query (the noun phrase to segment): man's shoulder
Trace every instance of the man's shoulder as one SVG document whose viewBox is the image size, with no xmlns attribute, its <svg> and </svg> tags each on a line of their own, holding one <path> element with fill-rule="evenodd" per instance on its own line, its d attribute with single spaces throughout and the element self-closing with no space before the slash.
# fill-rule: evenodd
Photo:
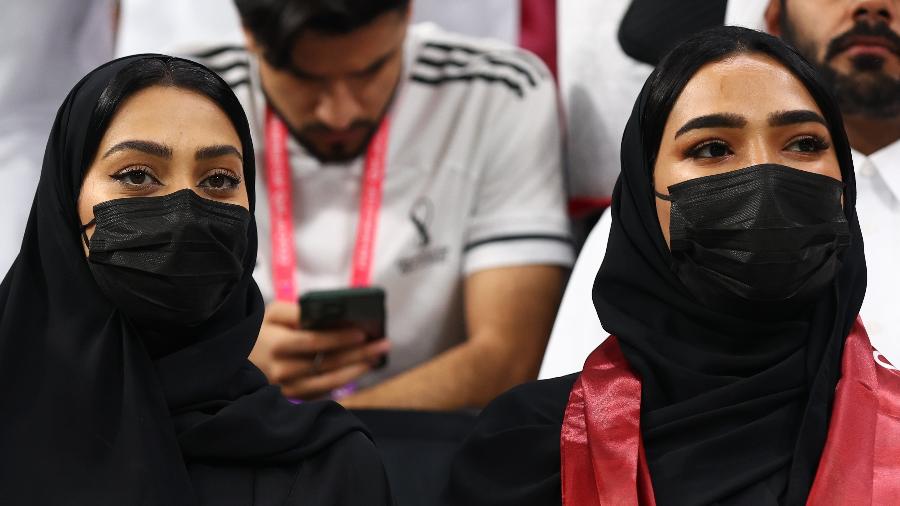
<svg viewBox="0 0 900 506">
<path fill-rule="evenodd" d="M 244 46 L 223 44 L 216 45 L 196 46 L 185 49 L 180 56 L 201 64 L 212 70 L 225 80 L 228 85 L 234 90 L 244 87 L 249 87 L 251 82 L 251 61 L 250 54 Z"/>
<path fill-rule="evenodd" d="M 535 91 L 553 85 L 553 76 L 539 58 L 526 50 L 496 40 L 473 37 L 445 31 L 430 23 L 411 25 L 409 34 L 410 42 L 408 48 L 411 52 L 408 76 L 413 83 L 426 86 L 437 92 L 450 91 L 466 93 L 478 89 L 493 95 L 510 95 L 521 99 L 536 95 Z"/>
</svg>

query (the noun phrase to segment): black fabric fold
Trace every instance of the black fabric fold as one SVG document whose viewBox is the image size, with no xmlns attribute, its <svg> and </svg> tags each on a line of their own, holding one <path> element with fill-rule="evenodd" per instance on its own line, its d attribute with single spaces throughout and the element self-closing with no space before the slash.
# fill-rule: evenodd
<svg viewBox="0 0 900 506">
<path fill-rule="evenodd" d="M 119 71 L 143 59 L 177 60 L 161 55 L 140 55 L 117 60 L 97 68 L 74 87 L 59 110 L 49 138 L 39 184 L 19 256 L 0 286 L 0 455 L 0 502 L 6 504 L 61 505 L 330 504 L 352 505 L 389 504 L 390 496 L 377 452 L 360 421 L 331 401 L 290 404 L 247 359 L 265 314 L 263 300 L 251 276 L 257 251 L 256 223 L 250 223 L 241 278 L 212 318 L 187 332 L 173 328 L 164 354 L 151 356 L 145 342 L 151 335 L 128 320 L 100 292 L 83 253 L 76 205 L 83 177 L 105 128 L 95 124 L 94 109 L 103 90 Z M 248 124 L 235 97 L 233 102 L 224 106 L 243 144 L 244 174 L 252 212 L 254 201 L 254 159 Z M 254 489 L 255 483 L 278 483 L 264 489 Z M 223 496 L 221 491 L 234 489 L 237 495 Z"/>
<path fill-rule="evenodd" d="M 789 318 L 750 318 L 720 313 L 699 302 L 679 279 L 659 223 L 653 186 L 654 163 L 669 110 L 649 111 L 648 102 L 673 103 L 692 74 L 668 57 L 668 73 L 660 78 L 658 68 L 639 95 L 623 136 L 620 175 L 612 196 L 612 227 L 604 259 L 595 281 L 593 299 L 603 329 L 616 336 L 627 362 L 642 380 L 641 430 L 657 505 L 798 506 L 806 503 L 825 442 L 844 342 L 857 317 L 865 293 L 866 273 L 863 243 L 855 208 L 856 188 L 850 151 L 839 110 L 822 82 L 809 84 L 813 69 L 794 53 L 784 65 L 799 75 L 818 104 L 829 127 L 844 184 L 843 211 L 849 230 L 849 246 L 842 252 L 836 277 L 808 307 Z M 565 410 L 577 374 L 523 385 L 503 394 L 485 409 L 455 460 L 445 498 L 448 505 L 560 505 L 560 436 Z M 674 61 L 687 62 L 683 54 L 697 52 L 702 40 L 708 63 L 740 52 L 791 51 L 766 35 L 735 27 L 712 30 L 696 36 Z M 682 87 L 665 87 L 660 81 L 676 79 Z"/>
</svg>

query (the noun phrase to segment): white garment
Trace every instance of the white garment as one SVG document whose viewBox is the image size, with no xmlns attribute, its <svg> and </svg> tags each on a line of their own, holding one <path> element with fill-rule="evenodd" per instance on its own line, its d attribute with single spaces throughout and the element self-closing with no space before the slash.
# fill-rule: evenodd
<svg viewBox="0 0 900 506">
<path fill-rule="evenodd" d="M 617 38 L 620 21 L 632 0 L 567 0 L 558 2 L 558 27 L 559 79 L 566 120 L 567 144 L 567 184 L 571 198 L 605 198 L 610 196 L 619 171 L 621 139 L 634 102 L 645 80 L 652 70 L 651 66 L 634 60 L 623 52 Z"/>
<path fill-rule="evenodd" d="M 112 2 L 108 0 L 42 0 L 29 2 L 21 1 L 6 2 L 0 21 L 0 101 L 0 231 L 0 279 L 4 278 L 19 250 L 41 169 L 44 151 L 56 112 L 69 90 L 88 72 L 112 57 Z"/>
<path fill-rule="evenodd" d="M 732 0 L 727 2 L 725 21 L 725 25 L 742 26 L 753 29 L 762 31 L 766 30 L 764 15 L 769 0 Z"/>
<path fill-rule="evenodd" d="M 478 37 L 500 40 L 512 45 L 518 45 L 520 24 L 520 0 L 412 0 L 413 23 L 432 22 L 448 31 Z"/>
<path fill-rule="evenodd" d="M 117 35 L 116 54 L 122 56 L 143 53 L 157 53 L 170 54 L 188 46 L 219 44 L 243 45 L 244 40 L 239 17 L 233 0 L 120 0 L 120 17 Z"/>
<path fill-rule="evenodd" d="M 867 157 L 853 150 L 858 197 L 856 206 L 864 241 L 867 267 L 867 287 L 865 300 L 860 313 L 873 345 L 893 364 L 900 364 L 900 307 L 897 303 L 898 291 L 900 284 L 900 206 L 900 139 Z"/>
<path fill-rule="evenodd" d="M 116 54 L 120 56 L 151 52 L 168 54 L 181 51 L 186 47 L 202 45 L 243 45 L 244 41 L 239 15 L 232 0 L 121 0 L 121 11 L 117 39 Z M 519 0 L 413 0 L 413 22 L 434 22 L 447 30 L 479 37 L 489 37 L 516 45 L 519 35 Z"/>
<path fill-rule="evenodd" d="M 858 197 L 856 206 L 864 241 L 868 275 L 866 295 L 860 314 L 873 345 L 893 364 L 900 364 L 900 312 L 896 303 L 897 289 L 900 284 L 900 158 L 900 140 L 867 157 L 853 150 Z M 540 379 L 556 377 L 580 371 L 586 358 L 609 335 L 603 329 L 594 309 L 592 298 L 593 282 L 604 257 L 612 222 L 611 213 L 608 209 L 591 232 L 577 260 L 563 298 L 551 335 L 539 375 Z"/>
<path fill-rule="evenodd" d="M 422 363 L 466 339 L 461 284 L 467 274 L 496 267 L 536 264 L 569 266 L 573 261 L 562 187 L 560 132 L 553 78 L 537 58 L 512 46 L 445 33 L 433 25 L 412 25 L 406 42 L 404 72 L 391 112 L 390 142 L 382 209 L 375 246 L 373 284 L 387 288 L 388 336 L 393 343 L 388 367 L 363 379 L 368 385 Z M 298 287 L 303 291 L 347 286 L 350 278 L 363 159 L 344 165 L 322 165 L 291 140 L 288 146 L 292 166 Z M 234 88 L 250 117 L 258 160 L 257 213 L 260 249 L 255 277 L 268 301 L 273 298 L 270 257 L 271 243 L 268 202 L 265 195 L 263 122 L 265 105 L 255 65 L 243 50 L 207 50 L 201 61 L 221 73 Z M 427 234 L 421 234 L 414 221 L 424 224 Z"/>
<path fill-rule="evenodd" d="M 594 281 L 605 254 L 612 222 L 611 212 L 608 208 L 591 231 L 579 254 L 563 296 L 551 333 L 539 373 L 538 380 L 558 377 L 581 371 L 585 361 L 592 351 L 610 335 L 603 329 L 594 307 L 592 297 Z"/>
</svg>

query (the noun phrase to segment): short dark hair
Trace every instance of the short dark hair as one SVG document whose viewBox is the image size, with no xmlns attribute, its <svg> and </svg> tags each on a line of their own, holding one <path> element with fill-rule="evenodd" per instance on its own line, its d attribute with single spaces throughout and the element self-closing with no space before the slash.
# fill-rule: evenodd
<svg viewBox="0 0 900 506">
<path fill-rule="evenodd" d="M 294 41 L 305 30 L 331 34 L 345 34 L 367 25 L 380 15 L 395 10 L 404 10 L 408 7 L 410 0 L 235 0 L 235 4 L 240 15 L 243 26 L 248 30 L 262 47 L 264 56 L 269 63 L 277 68 L 284 68 L 290 64 Z"/>
<path fill-rule="evenodd" d="M 648 79 L 645 86 L 649 88 L 641 122 L 646 157 L 652 168 L 658 153 L 664 128 L 674 104 L 688 82 L 701 67 L 741 54 L 761 54 L 771 57 L 785 67 L 803 84 L 822 111 L 839 154 L 846 140 L 840 111 L 828 85 L 814 67 L 795 49 L 776 37 L 754 30 L 733 26 L 728 26 L 704 30 L 686 39 L 665 56 Z"/>
</svg>

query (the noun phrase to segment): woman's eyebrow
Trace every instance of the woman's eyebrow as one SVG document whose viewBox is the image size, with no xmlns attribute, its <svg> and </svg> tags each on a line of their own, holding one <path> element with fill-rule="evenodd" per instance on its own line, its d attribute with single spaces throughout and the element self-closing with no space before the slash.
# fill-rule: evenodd
<svg viewBox="0 0 900 506">
<path fill-rule="evenodd" d="M 784 126 L 801 123 L 814 122 L 820 123 L 825 126 L 828 126 L 824 118 L 819 114 L 810 110 L 790 110 L 788 111 L 780 111 L 772 113 L 768 116 L 768 122 L 770 126 Z"/>
<path fill-rule="evenodd" d="M 117 152 L 129 150 L 134 150 L 143 152 L 160 158 L 171 159 L 173 150 L 169 147 L 152 141 L 136 140 L 126 140 L 115 145 L 105 152 L 102 158 L 105 158 Z"/>
<path fill-rule="evenodd" d="M 739 128 L 744 127 L 747 123 L 746 118 L 737 114 L 729 113 L 717 113 L 696 117 L 686 122 L 675 134 L 676 138 L 691 130 L 707 128 Z"/>
<path fill-rule="evenodd" d="M 233 155 L 243 160 L 241 152 L 235 147 L 231 145 L 214 145 L 201 148 L 196 151 L 195 156 L 195 160 L 204 160 L 227 155 Z"/>
</svg>

